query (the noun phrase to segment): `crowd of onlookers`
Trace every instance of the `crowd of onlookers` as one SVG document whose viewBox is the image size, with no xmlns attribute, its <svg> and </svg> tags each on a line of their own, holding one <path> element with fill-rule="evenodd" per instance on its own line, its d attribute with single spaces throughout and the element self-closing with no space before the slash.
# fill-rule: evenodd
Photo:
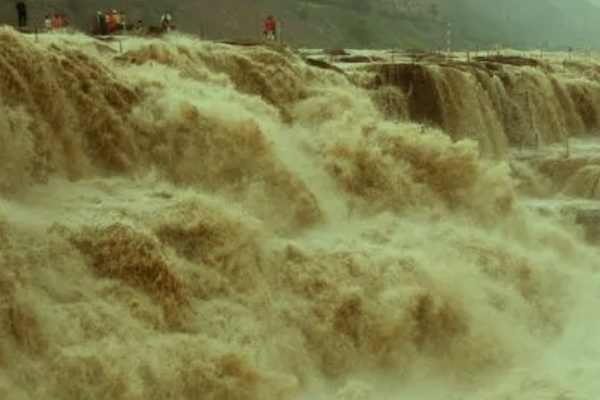
<svg viewBox="0 0 600 400">
<path fill-rule="evenodd" d="M 128 20 L 127 15 L 122 11 L 112 10 L 107 13 L 103 13 L 102 11 L 98 11 L 95 16 L 92 27 L 92 35 L 111 35 L 126 31 L 131 32 L 131 31 L 140 32 L 143 30 L 143 24 L 141 19 L 134 23 Z M 161 17 L 158 31 L 167 32 L 174 29 L 171 13 L 167 11 Z"/>
<path fill-rule="evenodd" d="M 93 18 L 91 31 L 92 35 L 111 35 L 126 31 L 136 31 L 141 32 L 143 29 L 142 21 L 138 20 L 135 24 L 129 21 L 125 12 L 116 10 L 111 10 L 108 12 L 97 11 Z M 45 17 L 44 25 L 47 31 L 55 33 L 69 26 L 66 15 L 57 13 Z M 266 40 L 275 41 L 277 32 L 277 24 L 273 16 L 269 15 L 264 23 L 264 35 Z M 174 27 L 170 11 L 165 11 L 161 16 L 158 28 L 154 32 L 162 33 L 171 31 Z M 21 30 L 27 26 L 27 8 L 24 1 L 17 1 L 16 6 L 18 14 L 18 25 Z"/>
<path fill-rule="evenodd" d="M 116 32 L 125 30 L 127 26 L 127 19 L 126 15 L 123 11 L 111 10 L 109 12 L 105 13 L 101 11 L 97 11 L 94 17 L 92 25 L 92 35 L 111 35 L 116 33 Z"/>
<path fill-rule="evenodd" d="M 68 26 L 68 22 L 65 16 L 59 13 L 52 15 L 46 15 L 44 23 L 46 29 L 50 32 L 55 32 L 59 30 Z M 16 8 L 18 15 L 18 26 L 21 30 L 27 26 L 27 7 L 24 1 L 18 1 L 16 4 Z"/>
<path fill-rule="evenodd" d="M 125 11 L 111 10 L 107 12 L 97 11 L 94 16 L 91 25 L 91 33 L 94 35 L 111 35 L 125 31 L 142 31 L 143 27 L 141 19 L 136 22 L 128 21 Z M 45 31 L 54 33 L 59 32 L 69 26 L 68 20 L 64 14 L 56 13 L 53 15 L 46 15 L 44 22 Z M 26 29 L 28 24 L 27 17 L 27 7 L 24 1 L 19 1 L 15 4 L 18 15 L 18 25 L 19 29 Z M 161 17 L 159 31 L 169 31 L 175 27 L 172 24 L 172 17 L 169 12 L 165 12 Z"/>
<path fill-rule="evenodd" d="M 61 14 L 54 14 L 53 16 L 47 15 L 44 22 L 45 23 L 45 27 L 48 32 L 58 32 L 61 28 L 65 28 L 68 26 L 68 22 L 65 16 Z"/>
</svg>

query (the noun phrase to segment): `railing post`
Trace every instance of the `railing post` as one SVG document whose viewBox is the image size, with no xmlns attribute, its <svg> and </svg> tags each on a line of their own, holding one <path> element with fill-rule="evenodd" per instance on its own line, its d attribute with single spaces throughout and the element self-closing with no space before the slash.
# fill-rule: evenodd
<svg viewBox="0 0 600 400">
<path fill-rule="evenodd" d="M 451 50 L 451 35 L 452 25 L 449 21 L 447 24 L 446 39 L 446 43 L 447 59 L 449 59 Z"/>
<path fill-rule="evenodd" d="M 277 30 L 277 39 L 278 39 L 280 44 L 283 44 L 283 23 L 282 19 L 279 19 L 277 25 L 278 29 Z"/>
</svg>

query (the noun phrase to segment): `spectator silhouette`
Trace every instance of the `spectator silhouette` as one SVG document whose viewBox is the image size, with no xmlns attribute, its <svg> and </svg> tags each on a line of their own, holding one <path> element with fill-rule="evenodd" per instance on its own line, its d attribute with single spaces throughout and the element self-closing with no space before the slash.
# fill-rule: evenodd
<svg viewBox="0 0 600 400">
<path fill-rule="evenodd" d="M 24 28 L 27 24 L 27 12 L 26 5 L 24 1 L 21 1 L 17 2 L 16 7 L 18 14 L 18 24 L 19 28 Z"/>
</svg>

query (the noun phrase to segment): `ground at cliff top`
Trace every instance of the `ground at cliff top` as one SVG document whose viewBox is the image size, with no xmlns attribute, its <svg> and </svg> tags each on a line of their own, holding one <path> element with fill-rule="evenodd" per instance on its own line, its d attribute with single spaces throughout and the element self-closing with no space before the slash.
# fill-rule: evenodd
<svg viewBox="0 0 600 400">
<path fill-rule="evenodd" d="M 600 8 L 592 6 L 584 0 L 572 0 L 568 4 L 555 0 L 531 0 L 526 2 L 514 0 L 499 2 L 488 0 L 452 0 L 440 3 L 434 8 L 435 0 L 418 7 L 407 7 L 408 0 L 380 1 L 366 1 L 344 0 L 337 2 L 322 0 L 303 1 L 297 0 L 231 0 L 198 2 L 193 0 L 154 0 L 150 1 L 130 0 L 117 3 L 107 0 L 57 0 L 51 3 L 30 2 L 29 22 L 43 28 L 44 15 L 56 12 L 64 13 L 72 25 L 84 31 L 89 30 L 94 12 L 99 9 L 106 10 L 117 7 L 124 8 L 133 20 L 142 19 L 147 25 L 156 25 L 165 9 L 172 10 L 181 31 L 216 39 L 246 36 L 259 37 L 262 31 L 262 21 L 269 12 L 285 22 L 284 35 L 286 41 L 297 46 L 304 45 L 319 47 L 349 46 L 383 48 L 388 47 L 417 47 L 431 50 L 446 47 L 446 22 L 453 23 L 452 49 L 486 47 L 500 43 L 523 48 L 535 48 L 541 45 L 558 50 L 570 46 L 578 48 L 597 45 L 595 39 L 599 34 Z M 0 3 L 0 21 L 9 24 L 17 24 L 13 1 Z"/>
</svg>

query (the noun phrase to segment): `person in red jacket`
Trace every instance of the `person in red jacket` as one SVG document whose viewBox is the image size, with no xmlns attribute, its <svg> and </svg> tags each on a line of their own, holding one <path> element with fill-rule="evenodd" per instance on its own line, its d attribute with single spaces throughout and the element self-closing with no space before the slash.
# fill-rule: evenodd
<svg viewBox="0 0 600 400">
<path fill-rule="evenodd" d="M 107 15 L 107 22 L 108 34 L 111 35 L 115 33 L 117 25 L 116 12 L 116 10 L 111 10 Z"/>
<path fill-rule="evenodd" d="M 276 27 L 276 21 L 274 20 L 272 15 L 269 15 L 266 20 L 264 24 L 264 31 L 265 39 L 273 41 L 275 41 Z"/>
<path fill-rule="evenodd" d="M 54 15 L 51 22 L 52 29 L 54 33 L 60 32 L 59 31 L 61 27 L 61 23 L 60 18 L 58 14 L 54 14 Z"/>
</svg>

